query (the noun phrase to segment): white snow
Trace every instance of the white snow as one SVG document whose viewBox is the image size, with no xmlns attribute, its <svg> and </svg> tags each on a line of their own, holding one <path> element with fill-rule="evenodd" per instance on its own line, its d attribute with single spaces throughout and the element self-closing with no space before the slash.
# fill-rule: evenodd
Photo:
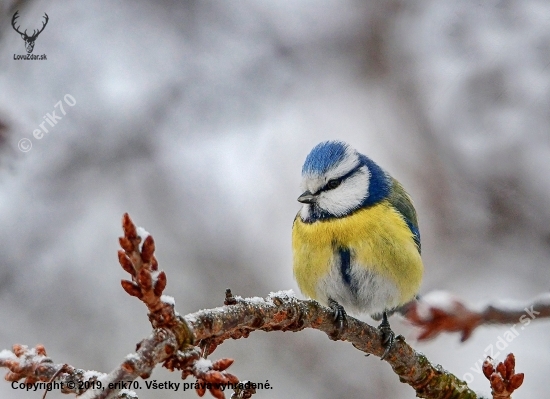
<svg viewBox="0 0 550 399">
<path fill-rule="evenodd" d="M 264 298 L 258 297 L 249 297 L 251 298 L 246 298 L 247 301 L 254 304 L 265 304 L 265 302 Z"/>
<path fill-rule="evenodd" d="M 174 297 L 166 295 L 162 295 L 161 297 L 161 301 L 172 306 L 175 306 L 175 301 Z"/>
<path fill-rule="evenodd" d="M 149 235 L 150 237 L 150 233 L 149 233 L 142 227 L 137 227 L 136 229 L 138 236 L 142 237 L 141 238 L 141 241 L 139 246 L 140 252 L 142 249 L 142 247 L 145 240 Z"/>
<path fill-rule="evenodd" d="M 131 398 L 138 398 L 137 394 L 133 391 L 126 389 L 122 389 L 119 393 L 119 395 L 117 396 L 121 397 L 122 395 L 126 395 L 126 397 Z"/>
<path fill-rule="evenodd" d="M 13 360 L 17 359 L 17 358 L 14 353 L 9 350 L 3 350 L 1 351 L 0 352 L 0 361 L 9 360 Z"/>
<path fill-rule="evenodd" d="M 436 290 L 429 293 L 422 297 L 418 302 L 417 310 L 418 316 L 422 319 L 427 320 L 431 319 L 430 308 L 437 308 L 449 313 L 452 313 L 456 308 L 458 301 L 456 297 L 449 293 L 445 291 Z"/>
<path fill-rule="evenodd" d="M 270 294 L 268 296 L 269 299 L 271 299 L 275 297 L 277 297 L 285 299 L 295 298 L 296 296 L 295 292 L 291 289 L 287 290 L 282 290 L 275 292 L 270 292 Z"/>
<path fill-rule="evenodd" d="M 133 391 L 128 390 L 130 389 L 121 389 L 119 393 L 118 394 L 119 397 L 121 397 L 124 395 L 126 395 L 127 398 L 136 398 L 138 397 L 136 393 Z"/>
<path fill-rule="evenodd" d="M 133 353 L 126 355 L 125 359 L 128 360 L 136 361 L 140 360 L 140 358 L 137 354 Z"/>
<path fill-rule="evenodd" d="M 92 370 L 87 370 L 89 371 L 85 371 L 83 375 L 84 380 L 87 381 L 91 379 L 96 378 L 98 379 L 103 377 L 107 374 Z"/>
<path fill-rule="evenodd" d="M 198 370 L 204 372 L 206 372 L 212 369 L 212 363 L 210 360 L 202 358 L 200 358 L 200 359 L 196 361 L 194 367 Z"/>
<path fill-rule="evenodd" d="M 136 229 L 138 236 L 140 236 L 142 240 L 142 243 L 150 234 L 150 233 L 146 231 L 143 227 L 137 227 Z"/>
</svg>

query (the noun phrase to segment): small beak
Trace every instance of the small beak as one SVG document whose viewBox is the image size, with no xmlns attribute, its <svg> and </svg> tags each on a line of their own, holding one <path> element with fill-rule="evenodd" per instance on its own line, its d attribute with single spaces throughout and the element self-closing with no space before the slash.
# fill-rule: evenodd
<svg viewBox="0 0 550 399">
<path fill-rule="evenodd" d="M 308 204 L 312 204 L 316 202 L 317 198 L 315 195 L 311 194 L 311 192 L 309 191 L 305 191 L 297 200 L 302 203 Z"/>
</svg>

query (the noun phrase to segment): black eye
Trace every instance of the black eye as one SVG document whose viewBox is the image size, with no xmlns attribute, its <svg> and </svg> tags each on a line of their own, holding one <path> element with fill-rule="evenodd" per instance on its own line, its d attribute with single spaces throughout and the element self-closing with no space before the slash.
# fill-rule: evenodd
<svg viewBox="0 0 550 399">
<path fill-rule="evenodd" d="M 341 181 L 337 179 L 332 179 L 334 180 L 329 180 L 326 186 L 329 189 L 334 189 L 340 185 Z"/>
</svg>

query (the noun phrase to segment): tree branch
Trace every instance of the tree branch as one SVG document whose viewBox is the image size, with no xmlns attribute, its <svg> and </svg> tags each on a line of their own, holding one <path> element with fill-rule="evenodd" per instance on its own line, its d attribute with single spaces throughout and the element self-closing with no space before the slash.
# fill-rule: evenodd
<svg viewBox="0 0 550 399">
<path fill-rule="evenodd" d="M 193 375 L 197 381 L 194 386 L 199 396 L 203 396 L 207 388 L 215 398 L 225 398 L 224 391 L 227 386 L 234 388 L 233 398 L 248 397 L 255 391 L 226 370 L 233 363 L 233 359 L 205 360 L 215 349 L 227 339 L 247 338 L 251 331 L 300 331 L 306 328 L 313 328 L 324 332 L 333 340 L 349 341 L 358 350 L 378 356 L 383 354 L 382 338 L 378 329 L 349 316 L 342 331 L 335 327 L 332 311 L 311 300 L 298 300 L 290 290 L 272 293 L 266 299 L 234 297 L 228 289 L 224 306 L 181 316 L 175 312 L 173 298 L 163 295 L 167 280 L 165 273 L 159 270 L 154 253 L 154 239 L 144 231 L 139 232 L 126 213 L 123 219 L 124 236 L 120 238 L 119 262 L 124 270 L 130 274 L 131 280 L 122 280 L 122 286 L 129 295 L 137 297 L 147 306 L 153 330 L 150 336 L 138 344 L 135 354 L 130 355 L 109 374 L 85 372 L 68 365 L 54 365 L 42 346 L 32 349 L 19 345 L 13 346 L 13 351 L 0 351 L 0 367 L 6 367 L 11 371 L 5 376 L 8 381 L 18 381 L 24 378 L 27 384 L 51 381 L 64 382 L 60 392 L 77 394 L 82 399 L 104 399 L 128 397 L 136 398 L 135 393 L 123 391 L 124 383 L 140 377 L 147 380 L 158 363 L 172 371 L 180 370 L 183 379 Z M 386 360 L 402 382 L 409 384 L 416 391 L 417 397 L 428 398 L 476 399 L 476 395 L 465 383 L 438 365 L 431 364 L 426 357 L 409 346 L 402 337 L 398 337 Z M 493 392 L 505 392 L 509 396 L 493 396 L 497 398 L 509 398 L 512 391 L 521 385 L 523 377 L 515 377 L 514 367 L 502 369 L 498 364 L 499 379 L 490 375 Z M 89 381 L 89 386 L 77 383 Z"/>
<path fill-rule="evenodd" d="M 470 308 L 457 298 L 447 292 L 435 291 L 424 296 L 417 302 L 409 304 L 404 316 L 415 326 L 420 327 L 421 331 L 418 337 L 419 341 L 432 339 L 444 332 L 460 332 L 462 343 L 468 339 L 476 328 L 484 324 L 514 324 L 521 323 L 524 327 L 534 320 L 550 317 L 550 293 L 543 294 L 526 303 L 516 303 L 508 305 L 501 304 L 495 305 L 487 305 L 482 311 L 476 311 Z"/>
</svg>

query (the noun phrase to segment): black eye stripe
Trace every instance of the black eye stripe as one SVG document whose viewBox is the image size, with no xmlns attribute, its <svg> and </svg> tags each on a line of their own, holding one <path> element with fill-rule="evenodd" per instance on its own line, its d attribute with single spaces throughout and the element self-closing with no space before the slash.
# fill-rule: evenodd
<svg viewBox="0 0 550 399">
<path fill-rule="evenodd" d="M 333 181 L 337 181 L 339 186 L 344 180 L 346 180 L 347 179 L 359 171 L 359 169 L 364 165 L 360 163 L 359 164 L 347 173 L 344 175 L 334 179 L 329 180 L 322 188 L 315 193 L 315 195 L 321 192 L 331 190 L 329 186 L 329 184 Z M 331 189 L 338 187 L 336 186 Z"/>
</svg>

